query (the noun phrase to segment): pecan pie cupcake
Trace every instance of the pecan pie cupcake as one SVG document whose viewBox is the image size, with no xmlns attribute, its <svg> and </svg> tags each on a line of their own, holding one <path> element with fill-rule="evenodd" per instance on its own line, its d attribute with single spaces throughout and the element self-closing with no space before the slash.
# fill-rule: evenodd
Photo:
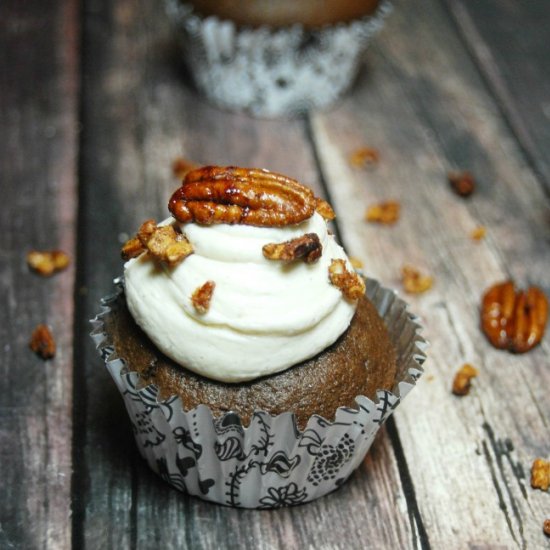
<svg viewBox="0 0 550 550">
<path fill-rule="evenodd" d="M 380 27 L 390 8 L 389 0 L 306 0 L 298 2 L 291 0 L 272 2 L 265 0 L 247 0 L 240 2 L 229 0 L 168 0 L 169 12 L 177 24 L 183 48 L 183 55 L 198 89 L 212 102 L 224 108 L 246 111 L 257 116 L 267 117 L 290 116 L 314 108 L 328 106 L 341 96 L 354 80 L 364 52 L 371 38 Z"/>
<path fill-rule="evenodd" d="M 421 373 L 423 339 L 417 334 L 418 325 L 394 293 L 355 273 L 344 252 L 327 230 L 327 221 L 335 217 L 329 205 L 293 179 L 264 170 L 223 167 L 206 167 L 191 171 L 169 201 L 171 217 L 157 225 L 152 219 L 143 223 L 136 236 L 124 245 L 125 270 L 117 293 L 104 301 L 105 311 L 96 318 L 93 335 L 124 398 L 141 453 L 156 472 L 177 488 L 211 501 L 234 506 L 265 508 L 305 502 L 336 489 L 362 461 L 377 431 Z"/>
</svg>

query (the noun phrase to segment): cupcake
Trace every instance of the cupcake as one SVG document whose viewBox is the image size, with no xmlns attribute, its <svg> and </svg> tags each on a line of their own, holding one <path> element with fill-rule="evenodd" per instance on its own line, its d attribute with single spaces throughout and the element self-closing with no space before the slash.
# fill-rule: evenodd
<svg viewBox="0 0 550 550">
<path fill-rule="evenodd" d="M 168 203 L 172 216 L 157 225 L 152 219 L 143 223 L 138 232 L 123 248 L 126 264 L 116 293 L 104 301 L 104 310 L 95 320 L 92 334 L 123 397 L 132 422 L 138 448 L 153 469 L 176 488 L 217 503 L 252 508 L 269 508 L 306 502 L 338 488 L 363 459 L 378 430 L 422 372 L 423 342 L 416 322 L 396 294 L 355 273 L 345 253 L 327 229 L 327 221 L 335 217 L 329 205 L 293 179 L 264 170 L 206 166 L 189 172 Z"/>
<path fill-rule="evenodd" d="M 260 0 L 235 1 L 193 0 L 186 2 L 179 0 L 168 0 L 168 10 L 177 25 L 182 45 L 183 56 L 198 89 L 213 103 L 223 108 L 246 111 L 253 115 L 263 117 L 292 116 L 310 109 L 326 107 L 338 99 L 352 83 L 360 66 L 361 58 L 371 38 L 380 27 L 390 8 L 388 0 L 307 0 L 298 2 L 290 0 L 271 2 Z"/>
</svg>

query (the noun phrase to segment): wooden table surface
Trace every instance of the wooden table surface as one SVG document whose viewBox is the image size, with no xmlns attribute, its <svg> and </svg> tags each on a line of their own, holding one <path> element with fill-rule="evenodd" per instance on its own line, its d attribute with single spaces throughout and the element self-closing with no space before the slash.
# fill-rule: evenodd
<svg viewBox="0 0 550 550">
<path fill-rule="evenodd" d="M 5 0 L 0 3 L 0 171 L 2 194 L 0 224 L 1 366 L 0 389 L 0 549 L 293 548 L 550 548 L 541 526 L 550 515 L 550 493 L 530 488 L 530 465 L 536 457 L 550 458 L 550 336 L 525 356 L 492 349 L 479 329 L 478 314 L 481 295 L 490 284 L 512 277 L 520 286 L 538 285 L 550 296 L 550 5 L 543 0 L 421 0 L 399 3 L 368 51 L 360 77 L 348 95 L 333 109 L 290 121 L 268 121 L 220 111 L 199 97 L 190 86 L 161 2 L 144 0 Z M 170 163 L 180 155 L 202 163 L 261 166 L 295 176 L 331 199 L 338 216 L 338 234 L 350 253 L 364 261 L 366 273 L 399 290 L 401 266 L 407 262 L 435 276 L 431 291 L 405 297 L 422 320 L 431 346 L 424 376 L 380 433 L 362 466 L 340 490 L 309 505 L 264 512 L 224 508 L 176 492 L 149 470 L 137 452 L 122 401 L 89 338 L 90 322 L 120 271 L 119 245 L 146 217 L 164 218 L 168 196 L 177 185 Z M 24 256 L 29 249 L 67 250 L 73 261 L 69 269 L 47 280 L 29 272 Z M 51 325 L 59 348 L 54 360 L 44 362 L 27 349 L 31 330 L 41 321 Z M 402 216 L 395 226 L 383 227 L 363 222 L 366 205 L 393 198 L 401 202 Z M 445 177 L 450 169 L 469 169 L 478 181 L 475 194 L 466 201 L 451 192 Z M 458 399 L 450 390 L 454 372 L 466 361 L 480 369 L 469 395 Z M 381 160 L 373 170 L 354 169 L 348 162 L 349 154 L 365 144 L 379 149 Z M 478 224 L 486 227 L 486 238 L 476 243 L 469 235 Z"/>
</svg>

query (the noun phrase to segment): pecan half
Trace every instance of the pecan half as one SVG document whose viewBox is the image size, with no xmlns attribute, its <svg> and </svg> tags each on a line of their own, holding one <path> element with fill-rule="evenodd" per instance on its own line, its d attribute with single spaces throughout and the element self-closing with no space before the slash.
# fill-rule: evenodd
<svg viewBox="0 0 550 550">
<path fill-rule="evenodd" d="M 433 277 L 422 273 L 414 267 L 409 265 L 402 266 L 402 282 L 404 289 L 407 293 L 414 294 L 423 293 L 431 288 L 433 284 Z"/>
<path fill-rule="evenodd" d="M 458 396 L 463 396 L 468 394 L 471 386 L 471 382 L 472 378 L 478 376 L 478 370 L 470 364 L 466 363 L 459 369 L 455 375 L 452 386 L 452 393 Z"/>
<path fill-rule="evenodd" d="M 208 311 L 212 297 L 215 287 L 215 282 L 211 281 L 207 281 L 193 292 L 191 299 L 192 304 L 196 311 L 201 314 L 205 314 Z"/>
<path fill-rule="evenodd" d="M 454 192 L 458 195 L 464 198 L 468 197 L 474 192 L 475 188 L 475 181 L 472 174 L 468 171 L 453 171 L 448 173 L 448 180 L 451 187 Z"/>
<path fill-rule="evenodd" d="M 326 203 L 319 203 L 312 191 L 289 177 L 265 170 L 233 167 L 206 166 L 187 173 L 182 185 L 171 197 L 168 207 L 173 216 L 180 222 L 189 222 L 194 221 L 200 224 L 207 225 L 219 223 L 261 226 L 284 226 L 299 223 L 311 217 L 317 208 L 326 212 Z"/>
<path fill-rule="evenodd" d="M 44 251 L 39 251 L 33 250 L 28 253 L 26 258 L 28 266 L 37 273 L 43 276 L 50 276 L 67 268 L 70 262 L 69 256 L 64 252 L 60 250 Z"/>
<path fill-rule="evenodd" d="M 396 201 L 387 201 L 381 203 L 372 205 L 368 207 L 365 213 L 365 221 L 373 223 L 378 223 L 388 225 L 396 223 L 399 219 L 400 213 L 400 204 Z"/>
<path fill-rule="evenodd" d="M 530 287 L 525 291 L 516 289 L 512 280 L 491 286 L 483 296 L 481 308 L 481 326 L 483 331 L 491 344 L 498 349 L 505 349 L 513 353 L 525 353 L 537 345 L 541 340 L 544 334 L 548 316 L 548 301 L 543 292 L 537 287 Z"/>
<path fill-rule="evenodd" d="M 364 295 L 366 288 L 363 278 L 353 271 L 347 271 L 346 262 L 342 259 L 333 259 L 329 267 L 329 279 L 332 284 L 341 290 L 345 297 L 350 300 L 357 300 Z"/>
<path fill-rule="evenodd" d="M 308 233 L 304 235 L 281 243 L 270 243 L 263 246 L 262 251 L 265 258 L 273 260 L 278 260 L 286 262 L 290 262 L 301 259 L 308 264 L 316 262 L 322 256 L 322 245 L 316 233 Z"/>
<path fill-rule="evenodd" d="M 136 237 L 129 240 L 124 244 L 121 253 L 122 257 L 126 260 L 137 256 L 143 252 L 147 252 L 156 260 L 165 263 L 170 266 L 176 265 L 189 255 L 193 253 L 193 248 L 191 244 L 182 233 L 177 232 L 172 225 L 161 226 L 157 226 L 155 220 L 146 220 L 140 227 Z"/>
<path fill-rule="evenodd" d="M 550 518 L 548 519 L 546 519 L 543 524 L 543 533 L 548 537 L 550 537 Z"/>
<path fill-rule="evenodd" d="M 531 486 L 534 488 L 540 489 L 544 491 L 548 490 L 550 486 L 550 462 L 540 458 L 534 459 L 531 469 Z"/>
<path fill-rule="evenodd" d="M 29 345 L 31 350 L 43 359 L 50 359 L 55 356 L 56 346 L 54 338 L 49 328 L 44 324 L 39 324 L 33 331 Z"/>
</svg>

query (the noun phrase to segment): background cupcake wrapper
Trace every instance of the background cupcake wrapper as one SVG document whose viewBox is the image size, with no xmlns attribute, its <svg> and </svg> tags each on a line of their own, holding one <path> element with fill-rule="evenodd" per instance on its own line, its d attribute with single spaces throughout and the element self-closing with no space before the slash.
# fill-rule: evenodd
<svg viewBox="0 0 550 550">
<path fill-rule="evenodd" d="M 185 61 L 194 78 L 197 88 L 216 105 L 234 110 L 244 110 L 254 115 L 264 117 L 291 116 L 310 109 L 327 106 L 335 101 L 351 84 L 357 73 L 362 56 L 371 38 L 381 27 L 386 16 L 391 12 L 392 6 L 388 0 L 383 0 L 374 14 L 351 22 L 325 26 L 315 30 L 307 30 L 298 25 L 274 29 L 266 28 L 239 27 L 231 21 L 221 20 L 214 16 L 203 17 L 193 12 L 193 7 L 178 0 L 166 0 L 168 13 L 177 22 Z"/>
<path fill-rule="evenodd" d="M 158 389 L 153 385 L 141 387 L 137 373 L 130 371 L 122 358 L 117 357 L 104 328 L 103 319 L 110 311 L 109 305 L 119 294 L 103 300 L 103 311 L 92 322 L 94 329 L 91 335 L 123 397 L 131 420 L 138 448 L 153 470 L 178 489 L 211 501 L 231 506 L 251 508 L 273 508 L 304 503 L 337 489 L 362 462 L 378 430 L 412 388 L 422 371 L 427 343 L 418 333 L 420 328 L 416 318 L 408 312 L 406 303 L 392 291 L 384 288 L 375 280 L 367 279 L 367 294 L 385 321 L 398 353 L 398 372 L 393 392 L 378 390 L 376 403 L 363 396 L 356 397 L 357 409 L 339 407 L 332 423 L 319 416 L 312 415 L 303 433 L 297 429 L 293 413 L 272 416 L 260 411 L 255 413 L 249 427 L 243 427 L 237 414 L 229 412 L 220 418 L 214 419 L 209 408 L 203 405 L 184 413 L 180 397 L 172 397 L 163 401 L 158 400 Z"/>
</svg>

